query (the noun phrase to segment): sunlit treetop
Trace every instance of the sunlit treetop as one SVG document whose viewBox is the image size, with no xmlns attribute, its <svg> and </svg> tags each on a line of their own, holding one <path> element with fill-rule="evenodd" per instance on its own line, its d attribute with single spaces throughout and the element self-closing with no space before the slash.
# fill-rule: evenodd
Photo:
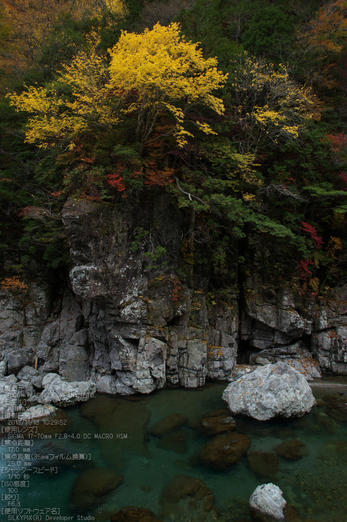
<svg viewBox="0 0 347 522">
<path fill-rule="evenodd" d="M 194 107 L 208 108 L 218 114 L 223 114 L 224 108 L 222 100 L 215 96 L 214 92 L 223 86 L 227 76 L 217 70 L 217 60 L 213 58 L 205 59 L 197 44 L 187 42 L 180 36 L 178 23 L 163 27 L 157 24 L 152 31 L 148 30 L 141 34 L 123 32 L 117 45 L 109 51 L 111 59 L 109 66 L 103 57 L 99 56 L 94 47 L 87 51 L 80 52 L 64 70 L 58 79 L 57 84 L 68 86 L 68 93 L 63 94 L 54 87 L 41 88 L 31 87 L 25 93 L 11 95 L 11 102 L 19 110 L 31 113 L 26 135 L 26 140 L 44 147 L 62 141 L 69 141 L 68 147 L 73 147 L 74 138 L 94 126 L 98 126 L 110 130 L 131 114 L 135 116 L 136 128 L 136 139 L 141 148 L 153 132 L 156 124 L 162 116 L 170 116 L 171 122 L 165 133 L 173 135 L 179 145 L 185 145 L 188 136 L 193 136 L 194 126 L 207 134 L 215 132 L 202 118 L 189 116 L 189 111 Z"/>
<path fill-rule="evenodd" d="M 193 105 L 200 104 L 211 109 L 218 114 L 224 113 L 224 106 L 222 101 L 212 93 L 224 85 L 227 76 L 217 70 L 217 58 L 204 59 L 202 50 L 198 48 L 198 44 L 188 42 L 180 34 L 179 24 L 173 23 L 167 27 L 161 26 L 158 22 L 152 30 L 146 30 L 141 34 L 123 32 L 118 43 L 110 52 L 111 57 L 110 72 L 111 77 L 110 86 L 123 95 L 131 92 L 135 94 L 133 102 L 124 110 L 128 112 L 138 112 L 142 118 L 145 112 L 149 117 L 147 131 L 142 129 L 145 133 L 150 130 L 153 122 L 162 111 L 171 113 L 176 120 L 175 136 L 182 145 L 186 140 L 184 136 L 191 135 L 185 128 L 183 124 L 187 112 Z M 207 124 L 196 121 L 195 124 L 206 133 L 213 133 L 211 127 Z"/>
</svg>

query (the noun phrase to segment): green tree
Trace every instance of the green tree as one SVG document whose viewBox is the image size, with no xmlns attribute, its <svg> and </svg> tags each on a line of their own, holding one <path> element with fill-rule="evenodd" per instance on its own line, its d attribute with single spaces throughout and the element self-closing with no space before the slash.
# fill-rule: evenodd
<svg viewBox="0 0 347 522">
<path fill-rule="evenodd" d="M 246 50 L 260 57 L 267 57 L 268 59 L 282 62 L 287 60 L 290 53 L 290 48 L 294 41 L 294 26 L 292 17 L 284 13 L 280 7 L 270 5 L 257 10 L 248 29 L 243 33 L 242 42 Z"/>
</svg>

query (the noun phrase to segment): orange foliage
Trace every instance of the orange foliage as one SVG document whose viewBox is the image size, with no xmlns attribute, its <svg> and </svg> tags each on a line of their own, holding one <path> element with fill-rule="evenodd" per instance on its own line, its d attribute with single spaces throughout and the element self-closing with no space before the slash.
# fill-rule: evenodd
<svg viewBox="0 0 347 522">
<path fill-rule="evenodd" d="M 155 186 L 159 186 L 163 187 L 174 181 L 173 175 L 174 173 L 174 169 L 166 168 L 162 169 L 158 169 L 153 163 L 146 171 L 145 180 L 145 185 L 149 187 Z"/>
<path fill-rule="evenodd" d="M 1 288 L 6 291 L 25 291 L 29 288 L 28 287 L 25 283 L 20 280 L 19 276 L 12 276 L 14 277 L 10 277 L 4 278 L 1 282 Z"/>
<path fill-rule="evenodd" d="M 17 74 L 33 65 L 38 66 L 44 47 L 48 43 L 52 29 L 58 25 L 65 14 L 78 21 L 100 15 L 102 9 L 106 9 L 105 1 L 93 0 L 0 0 L 0 39 L 1 50 L 0 57 L 0 67 L 5 70 Z"/>
<path fill-rule="evenodd" d="M 319 86 L 331 88 L 336 85 L 336 78 L 334 77 L 337 65 L 336 60 L 346 48 L 347 24 L 347 0 L 334 0 L 323 6 L 318 12 L 316 16 L 310 23 L 306 32 L 302 32 L 299 36 L 299 42 L 302 49 L 309 53 L 314 53 L 316 66 L 312 71 L 312 62 L 309 55 L 309 70 L 310 80 Z"/>
</svg>

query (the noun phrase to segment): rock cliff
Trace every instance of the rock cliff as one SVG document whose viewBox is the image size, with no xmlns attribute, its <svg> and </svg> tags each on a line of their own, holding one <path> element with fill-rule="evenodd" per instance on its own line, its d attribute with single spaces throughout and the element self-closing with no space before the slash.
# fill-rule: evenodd
<svg viewBox="0 0 347 522">
<path fill-rule="evenodd" d="M 3 376 L 17 373 L 25 366 L 36 366 L 40 374 L 59 373 L 66 382 L 92 380 L 100 392 L 125 394 L 148 393 L 168 385 L 178 385 L 189 388 L 203 386 L 207 379 L 230 380 L 238 359 L 257 364 L 273 363 L 280 360 L 293 361 L 305 369 L 303 362 L 314 358 L 324 372 L 347 375 L 347 287 L 336 288 L 325 301 L 297 295 L 292 289 L 265 284 L 259 274 L 247 275 L 238 291 L 229 291 L 227 300 L 212 295 L 204 281 L 205 274 L 199 278 L 195 277 L 191 262 L 182 253 L 187 225 L 167 194 L 156 199 L 156 205 L 120 206 L 90 201 L 67 201 L 63 211 L 63 221 L 70 246 L 72 264 L 67 284 L 58 293 L 38 278 L 26 292 L 1 291 L 0 370 Z"/>
</svg>

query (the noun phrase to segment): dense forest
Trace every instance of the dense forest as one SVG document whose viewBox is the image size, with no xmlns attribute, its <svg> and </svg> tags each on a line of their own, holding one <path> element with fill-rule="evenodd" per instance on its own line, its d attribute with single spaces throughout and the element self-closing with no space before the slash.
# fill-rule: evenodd
<svg viewBox="0 0 347 522">
<path fill-rule="evenodd" d="M 69 198 L 97 201 L 104 205 L 141 205 L 142 200 L 155 202 L 161 193 L 169 193 L 181 213 L 184 231 L 180 250 L 186 266 L 194 266 L 195 285 L 219 292 L 234 291 L 243 272 L 260 271 L 265 279 L 296 288 L 301 294 L 322 295 L 329 287 L 346 283 L 347 247 L 346 213 L 347 209 L 347 1 L 297 0 L 152 0 L 38 0 L 1 0 L 0 5 L 0 141 L 0 215 L 1 279 L 3 288 L 22 288 L 39 272 L 46 278 L 62 277 L 69 268 L 69 247 L 61 219 L 62 208 Z M 149 266 L 165 271 L 167 249 L 159 240 L 147 250 Z M 134 229 L 131 248 L 155 231 L 140 224 Z M 181 270 L 178 280 L 183 281 L 188 274 Z"/>
</svg>

